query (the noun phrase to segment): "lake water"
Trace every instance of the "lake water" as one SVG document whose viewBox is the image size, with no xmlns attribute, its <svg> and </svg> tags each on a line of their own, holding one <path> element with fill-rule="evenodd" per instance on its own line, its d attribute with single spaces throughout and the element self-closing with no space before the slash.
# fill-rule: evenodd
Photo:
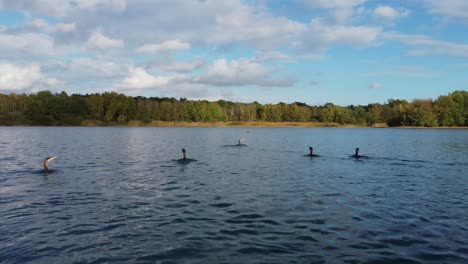
<svg viewBox="0 0 468 264">
<path fill-rule="evenodd" d="M 468 130 L 460 129 L 282 128 L 126 128 L 0 127 L 0 263 L 296 263 L 468 263 Z M 55 172 L 46 175 L 41 169 L 44 157 L 57 155 L 57 159 L 49 165 Z M 181 148 L 187 148 L 187 157 L 198 161 L 185 164 L 176 162 L 182 155 Z M 355 147 L 360 147 L 360 153 L 370 158 L 357 160 L 347 157 L 354 153 Z M 319 158 L 304 157 L 310 144 Z M 233 147 L 239 138 L 245 138 L 245 147 Z"/>
</svg>

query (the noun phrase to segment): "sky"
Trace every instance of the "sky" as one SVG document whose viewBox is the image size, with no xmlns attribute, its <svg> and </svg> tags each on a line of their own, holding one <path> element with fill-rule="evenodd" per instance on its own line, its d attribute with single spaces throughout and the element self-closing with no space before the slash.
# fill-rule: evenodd
<svg viewBox="0 0 468 264">
<path fill-rule="evenodd" d="M 312 105 L 320 105 L 330 102 L 340 105 L 383 103 L 390 99 L 433 99 L 457 90 L 466 90 L 468 86 L 468 0 L 396 0 L 390 1 L 368 0 L 121 0 L 0 0 L 0 93 L 32 93 L 44 90 L 81 94 L 114 91 L 133 96 L 186 98 L 197 100 L 225 100 L 242 102 L 279 103 L 303 102 Z"/>
</svg>

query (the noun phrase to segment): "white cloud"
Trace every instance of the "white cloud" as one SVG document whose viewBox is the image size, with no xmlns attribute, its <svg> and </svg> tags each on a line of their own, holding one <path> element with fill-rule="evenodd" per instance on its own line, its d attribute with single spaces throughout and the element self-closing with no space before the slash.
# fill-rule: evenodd
<svg viewBox="0 0 468 264">
<path fill-rule="evenodd" d="M 34 19 L 32 22 L 33 26 L 34 26 L 39 29 L 46 32 L 71 32 L 75 30 L 76 28 L 76 23 L 64 23 L 50 24 L 46 21 L 42 19 Z"/>
<path fill-rule="evenodd" d="M 357 7 L 367 2 L 367 0 L 302 0 L 312 8 L 323 9 L 327 9 L 329 12 L 331 17 L 336 22 L 340 24 L 344 24 L 357 13 L 361 13 L 362 9 Z"/>
<path fill-rule="evenodd" d="M 403 17 L 407 16 L 410 12 L 406 10 L 399 11 L 393 8 L 393 7 L 381 5 L 374 9 L 373 14 L 374 18 L 383 20 L 390 21 Z"/>
<path fill-rule="evenodd" d="M 41 68 L 38 64 L 18 65 L 6 62 L 0 62 L 0 90 L 12 91 L 35 90 L 39 88 L 50 88 L 47 86 L 52 86 L 56 85 L 60 83 L 60 81 L 54 78 L 50 78 L 46 76 L 41 72 Z"/>
<path fill-rule="evenodd" d="M 419 56 L 439 54 L 440 55 L 446 55 L 458 57 L 468 57 L 468 44 L 461 44 L 445 41 L 435 40 L 428 36 L 422 35 L 411 35 L 403 34 L 396 32 L 387 32 L 382 34 L 382 39 L 389 40 L 398 41 L 405 44 L 410 46 L 417 47 L 417 49 L 410 51 L 410 55 Z"/>
<path fill-rule="evenodd" d="M 69 5 L 71 5 L 75 6 L 80 9 L 86 10 L 103 9 L 109 9 L 116 12 L 121 12 L 125 10 L 126 8 L 126 0 L 68 0 Z"/>
<path fill-rule="evenodd" d="M 138 90 L 145 89 L 169 92 L 175 90 L 184 91 L 225 88 L 229 90 L 234 86 L 288 87 L 294 85 L 294 80 L 282 77 L 281 64 L 303 62 L 307 59 L 325 58 L 327 49 L 335 45 L 348 45 L 366 47 L 385 42 L 397 41 L 408 46 L 410 50 L 409 54 L 419 56 L 432 54 L 468 57 L 468 44 L 436 40 L 429 36 L 384 32 L 371 18 L 394 20 L 405 16 L 408 12 L 396 5 L 392 7 L 364 0 L 301 0 L 288 3 L 295 6 L 286 10 L 272 10 L 261 1 L 227 0 L 222 1 L 208 0 L 137 0 L 133 1 L 117 0 L 40 0 L 18 1 L 0 0 L 0 8 L 19 11 L 26 14 L 27 19 L 51 16 L 62 23 L 52 23 L 42 19 L 35 19 L 32 24 L 9 27 L 0 27 L 0 58 L 13 63 L 20 61 L 41 61 L 42 71 L 80 85 L 87 82 L 110 87 L 114 83 Z M 425 1 L 430 12 L 460 17 L 453 8 L 464 10 L 464 1 L 443 1 L 417 0 Z M 171 51 L 189 50 L 188 57 L 181 61 L 165 58 Z M 297 2 L 307 3 L 312 10 L 304 10 L 298 18 L 288 12 L 298 7 Z M 141 61 L 145 56 L 134 57 L 135 53 L 158 54 L 155 61 Z M 206 63 L 196 57 L 211 58 L 225 55 L 230 58 Z M 440 7 L 438 3 L 451 5 L 451 13 Z M 235 56 L 246 56 L 244 51 L 256 56 L 249 58 L 240 58 Z M 120 49 L 110 54 L 101 50 Z M 314 85 L 306 80 L 300 80 L 303 85 Z M 97 59 L 69 59 L 77 56 Z M 59 69 L 53 68 L 56 63 L 64 66 Z M 60 34 L 67 31 L 73 34 Z M 128 71 L 129 64 L 134 66 Z M 66 52 L 68 56 L 61 56 Z"/>
<path fill-rule="evenodd" d="M 291 79 L 282 79 L 273 77 L 273 73 L 260 64 L 249 59 L 241 58 L 243 59 L 227 61 L 225 58 L 216 60 L 210 65 L 205 73 L 196 82 L 217 86 L 241 86 L 250 85 L 268 87 L 289 87 L 294 85 L 295 80 Z"/>
<path fill-rule="evenodd" d="M 130 67 L 128 76 L 117 86 L 121 89 L 127 89 L 131 90 L 136 89 L 140 89 L 159 88 L 167 86 L 172 79 L 172 77 L 158 76 L 156 77 L 148 73 L 144 68 L 138 67 Z"/>
<path fill-rule="evenodd" d="M 304 24 L 285 17 L 275 15 L 264 9 L 257 8 L 242 1 L 238 0 L 210 1 L 188 0 L 160 0 L 156 1 L 146 0 L 131 1 L 117 0 L 65 0 L 61 1 L 49 0 L 13 1 L 0 0 L 0 4 L 9 9 L 25 11 L 36 16 L 45 15 L 76 21 L 80 31 L 74 37 L 82 37 L 85 32 L 89 32 L 98 25 L 105 32 L 118 32 L 124 39 L 150 45 L 167 40 L 181 39 L 193 45 L 220 46 L 244 43 L 254 46 L 271 47 L 289 43 L 292 37 L 298 37 L 307 28 Z M 117 16 L 112 10 L 120 12 Z"/>
<path fill-rule="evenodd" d="M 126 8 L 126 0 L 59 0 L 61 1 L 53 0 L 36 0 L 22 1 L 0 0 L 0 8 L 25 10 L 38 13 L 44 15 L 58 17 L 64 17 L 76 12 L 83 11 L 88 12 L 101 10 L 115 12 L 123 12 Z"/>
<path fill-rule="evenodd" d="M 329 44 L 342 44 L 363 45 L 367 45 L 371 44 L 376 41 L 381 29 L 377 27 L 365 26 L 353 26 L 330 24 L 324 23 L 321 19 L 316 19 L 311 22 L 309 37 L 309 40 L 321 46 Z"/>
<path fill-rule="evenodd" d="M 117 39 L 113 39 L 104 35 L 99 31 L 101 30 L 96 30 L 91 36 L 88 40 L 87 44 L 89 48 L 105 49 L 116 48 L 120 48 L 124 47 L 124 41 L 122 40 Z"/>
<path fill-rule="evenodd" d="M 253 59 L 243 59 L 228 61 L 224 59 L 218 59 L 206 68 L 206 70 L 198 75 L 180 74 L 165 75 L 161 76 L 154 75 L 141 67 L 130 67 L 126 76 L 114 86 L 116 89 L 129 92 L 134 92 L 140 90 L 151 91 L 179 96 L 197 98 L 207 97 L 210 87 L 220 87 L 243 86 L 248 85 L 266 87 L 288 87 L 293 85 L 295 81 L 291 79 L 285 79 L 275 78 L 272 72 L 260 64 L 253 61 Z"/>
<path fill-rule="evenodd" d="M 166 96 L 198 98 L 204 98 L 208 96 L 209 90 L 207 86 L 203 84 L 194 82 L 190 76 L 184 75 L 156 76 L 149 73 L 144 69 L 140 67 L 130 67 L 128 71 L 128 75 L 113 87 L 118 90 L 127 92 L 131 94 L 141 95 L 139 92 L 143 91 L 147 94 L 159 96 Z"/>
<path fill-rule="evenodd" d="M 55 30 L 61 32 L 71 32 L 75 30 L 76 28 L 76 23 L 59 23 L 55 24 Z"/>
<path fill-rule="evenodd" d="M 381 84 L 377 82 L 374 82 L 369 85 L 369 89 L 380 89 L 382 88 L 382 84 Z"/>
<path fill-rule="evenodd" d="M 394 76 L 403 77 L 401 76 L 408 77 L 419 77 L 417 78 L 425 77 L 429 78 L 438 76 L 440 73 L 436 70 L 428 67 L 413 65 L 399 65 L 401 66 L 388 67 L 382 71 L 370 72 L 364 75 L 371 76 Z"/>
<path fill-rule="evenodd" d="M 345 8 L 357 6 L 365 3 L 368 0 L 302 0 L 304 1 L 308 4 L 313 7 L 324 8 Z"/>
<path fill-rule="evenodd" d="M 296 59 L 291 56 L 281 52 L 275 51 L 261 51 L 256 54 L 254 61 L 259 62 L 268 62 L 272 61 L 285 62 L 294 62 Z"/>
<path fill-rule="evenodd" d="M 464 0 L 423 0 L 430 13 L 434 14 L 445 15 L 443 16 L 453 17 L 464 18 L 464 19 L 468 18 L 468 1 Z"/>
<path fill-rule="evenodd" d="M 178 40 L 171 40 L 156 44 L 146 44 L 136 49 L 137 52 L 142 53 L 152 54 L 153 53 L 161 52 L 180 51 L 190 49 L 191 46 L 190 43 L 185 42 Z"/>
<path fill-rule="evenodd" d="M 152 61 L 148 63 L 148 67 L 154 68 L 156 70 L 161 71 L 172 72 L 183 73 L 192 71 L 200 68 L 204 65 L 204 61 L 201 59 L 196 59 L 188 61 L 178 61 L 171 57 L 165 57 Z"/>
<path fill-rule="evenodd" d="M 10 55 L 10 52 L 19 52 L 28 54 L 45 55 L 49 55 L 55 52 L 53 39 L 50 37 L 45 35 L 32 33 L 10 34 L 0 32 L 0 58 L 6 56 Z"/>
<path fill-rule="evenodd" d="M 125 70 L 125 65 L 122 65 L 122 63 L 118 63 L 102 59 L 80 58 L 72 59 L 67 66 L 67 70 L 74 73 L 78 73 L 81 77 L 85 76 L 104 77 L 112 77 L 121 75 Z"/>
<path fill-rule="evenodd" d="M 307 30 L 305 25 L 283 17 L 276 17 L 270 14 L 263 12 L 257 12 L 251 7 L 238 4 L 234 5 L 235 1 L 231 1 L 232 8 L 229 12 L 225 12 L 218 14 L 210 14 L 215 16 L 214 23 L 210 26 L 207 38 L 203 40 L 208 43 L 227 44 L 242 43 L 244 42 L 257 47 L 271 47 L 280 45 L 289 42 L 291 38 L 295 38 Z"/>
</svg>

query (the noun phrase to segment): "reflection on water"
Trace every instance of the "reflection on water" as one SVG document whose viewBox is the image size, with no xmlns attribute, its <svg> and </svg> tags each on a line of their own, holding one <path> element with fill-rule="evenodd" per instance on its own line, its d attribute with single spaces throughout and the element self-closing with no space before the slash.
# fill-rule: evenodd
<svg viewBox="0 0 468 264">
<path fill-rule="evenodd" d="M 468 130 L 460 130 L 253 128 L 215 128 L 16 128 L 0 128 L 0 263 L 49 262 L 65 263 L 76 262 L 240 263 L 338 263 L 342 262 L 357 263 L 466 263 L 468 259 L 468 193 L 467 182 Z M 47 175 L 41 170 L 43 157 L 60 156 L 50 166 L 55 172 Z M 182 146 L 197 162 L 179 164 L 178 160 Z M 249 147 L 225 147 L 241 137 L 245 137 Z M 368 159 L 349 159 L 357 146 Z M 309 144 L 320 157 L 307 157 Z"/>
</svg>

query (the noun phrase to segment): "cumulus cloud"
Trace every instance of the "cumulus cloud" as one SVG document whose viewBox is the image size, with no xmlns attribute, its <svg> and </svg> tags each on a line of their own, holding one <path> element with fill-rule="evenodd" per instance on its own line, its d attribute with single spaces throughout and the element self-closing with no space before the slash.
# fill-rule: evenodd
<svg viewBox="0 0 468 264">
<path fill-rule="evenodd" d="M 118 16 L 113 13 L 105 12 L 106 8 L 102 7 L 105 3 L 112 6 L 108 1 L 91 5 L 97 12 L 90 12 L 83 9 L 87 6 L 82 2 L 77 3 L 79 7 L 73 9 L 66 18 L 79 24 L 81 32 L 88 32 L 98 25 L 105 32 L 117 32 L 127 40 L 134 40 L 147 45 L 143 50 L 166 40 L 182 40 L 193 45 L 222 46 L 244 43 L 253 46 L 273 48 L 290 42 L 292 36 L 297 37 L 307 28 L 304 24 L 285 17 L 272 14 L 266 10 L 257 8 L 239 0 L 211 1 L 161 0 L 157 1 L 140 0 L 138 1 L 127 1 L 125 7 Z M 32 0 L 32 5 L 16 4 L 9 4 L 17 9 L 31 11 L 36 14 L 40 13 L 34 5 L 38 0 Z M 73 1 L 63 0 L 67 3 Z M 57 5 L 62 6 L 61 1 Z M 51 9 L 56 7 L 52 5 Z"/>
<path fill-rule="evenodd" d="M 382 84 L 381 84 L 377 82 L 374 82 L 369 85 L 369 89 L 375 89 L 373 90 L 377 89 L 381 89 L 382 88 Z"/>
<path fill-rule="evenodd" d="M 0 57 L 6 56 L 10 55 L 10 52 L 19 52 L 28 54 L 45 55 L 52 55 L 55 51 L 53 38 L 45 35 L 33 33 L 26 33 L 12 34 L 4 33 L 0 32 L 0 50 L 3 52 L 0 52 Z"/>
<path fill-rule="evenodd" d="M 212 43 L 224 44 L 239 43 L 245 42 L 255 46 L 264 47 L 272 47 L 289 41 L 291 37 L 296 37 L 303 33 L 306 29 L 305 25 L 291 20 L 284 17 L 276 17 L 269 14 L 256 14 L 252 8 L 247 6 L 240 6 L 228 13 L 215 15 L 214 27 L 212 28 L 207 40 Z"/>
<path fill-rule="evenodd" d="M 58 1 L 54 0 L 36 0 L 22 1 L 0 0 L 0 8 L 25 10 L 36 13 L 48 16 L 60 17 L 64 17 L 77 12 L 82 11 L 88 12 L 92 11 L 105 10 L 103 11 L 121 12 L 125 10 L 126 6 L 126 0 L 62 0 Z"/>
<path fill-rule="evenodd" d="M 140 89 L 159 88 L 167 86 L 172 79 L 172 77 L 166 77 L 158 76 L 156 77 L 148 73 L 144 68 L 140 67 L 130 67 L 128 76 L 118 85 L 119 88 L 124 89 Z"/>
<path fill-rule="evenodd" d="M 159 71 L 171 72 L 184 73 L 190 72 L 197 69 L 199 69 L 206 63 L 201 59 L 195 59 L 188 61 L 180 61 L 168 56 L 166 56 L 152 61 L 147 64 L 147 67 L 152 68 Z"/>
<path fill-rule="evenodd" d="M 289 87 L 294 85 L 295 80 L 288 78 L 282 79 L 273 77 L 272 73 L 262 65 L 249 59 L 241 58 L 243 59 L 227 61 L 225 58 L 216 60 L 209 66 L 204 75 L 201 76 L 197 81 L 201 83 L 218 86 L 241 86 L 250 85 L 268 87 Z"/>
<path fill-rule="evenodd" d="M 117 82 L 114 88 L 118 90 L 127 92 L 133 94 L 143 90 L 147 93 L 159 96 L 163 95 L 168 96 L 198 98 L 205 98 L 209 96 L 209 88 L 203 84 L 194 82 L 191 76 L 185 75 L 158 76 L 150 73 L 141 67 L 130 67 L 127 76 L 122 80 Z"/>
<path fill-rule="evenodd" d="M 9 91 L 16 92 L 14 91 L 36 90 L 40 88 L 49 88 L 49 86 L 59 85 L 60 81 L 54 78 L 50 78 L 44 75 L 41 70 L 41 67 L 37 64 L 19 65 L 6 62 L 0 62 L 0 90 Z"/>
<path fill-rule="evenodd" d="M 216 60 L 198 75 L 180 74 L 176 74 L 161 76 L 153 75 L 142 67 L 130 67 L 125 78 L 117 83 L 116 88 L 120 90 L 132 91 L 139 90 L 147 90 L 164 92 L 189 93 L 196 92 L 197 96 L 205 94 L 210 86 L 221 87 L 244 86 L 279 87 L 288 87 L 294 85 L 295 80 L 286 78 L 282 79 L 273 76 L 273 73 L 262 65 L 246 58 L 244 59 L 234 60 L 228 61 L 224 59 L 220 59 Z"/>
<path fill-rule="evenodd" d="M 442 1 L 438 0 L 422 0 L 430 13 L 435 14 L 442 15 L 450 17 L 462 18 L 464 19 L 468 18 L 468 1 L 464 0 L 446 0 Z"/>
<path fill-rule="evenodd" d="M 453 56 L 458 57 L 468 57 L 468 44 L 461 44 L 445 41 L 436 40 L 428 36 L 424 35 L 413 35 L 403 34 L 396 32 L 387 32 L 382 34 L 382 38 L 386 40 L 398 41 L 407 45 L 417 48 L 418 49 L 411 50 L 409 54 L 416 56 L 432 55 L 437 54 Z"/>
<path fill-rule="evenodd" d="M 190 43 L 185 42 L 178 40 L 170 40 L 157 44 L 145 44 L 135 50 L 139 53 L 144 53 L 151 54 L 159 52 L 181 51 L 184 50 L 190 49 L 191 46 Z"/>
<path fill-rule="evenodd" d="M 64 23 L 50 24 L 46 21 L 42 19 L 35 19 L 32 21 L 32 25 L 40 30 L 47 32 L 71 32 L 75 30 L 76 28 L 76 23 Z"/>
<path fill-rule="evenodd" d="M 406 10 L 399 11 L 393 8 L 394 7 L 380 5 L 376 8 L 375 8 L 373 12 L 373 16 L 374 18 L 383 20 L 390 21 L 403 17 L 407 16 L 410 12 Z"/>
<path fill-rule="evenodd" d="M 88 40 L 87 45 L 90 48 L 101 49 L 120 48 L 124 47 L 124 41 L 119 39 L 113 39 L 102 34 L 100 30 L 97 30 L 92 34 Z"/>
<path fill-rule="evenodd" d="M 351 7 L 363 4 L 368 1 L 366 0 L 302 0 L 308 4 L 313 7 L 324 8 L 344 8 Z"/>
<path fill-rule="evenodd" d="M 69 61 L 68 65 L 66 65 L 66 70 L 74 73 L 78 73 L 81 77 L 85 76 L 102 77 L 113 77 L 122 75 L 126 71 L 125 67 L 122 63 L 111 61 L 104 59 L 81 58 L 77 58 Z"/>
<path fill-rule="evenodd" d="M 302 0 L 312 8 L 323 9 L 327 9 L 333 19 L 338 23 L 343 24 L 347 22 L 354 14 L 358 14 L 362 12 L 362 9 L 357 7 L 368 1 L 366 0 Z"/>
<path fill-rule="evenodd" d="M 222 1 L 152 0 L 127 1 L 123 0 L 40 0 L 18 1 L 0 0 L 0 8 L 19 11 L 29 18 L 51 17 L 57 23 L 42 19 L 36 19 L 24 26 L 0 27 L 0 58 L 20 66 L 19 61 L 41 61 L 42 72 L 68 80 L 84 80 L 80 84 L 87 81 L 110 86 L 118 82 L 118 88 L 129 87 L 136 91 L 153 90 L 168 93 L 175 91 L 184 92 L 197 91 L 198 95 L 211 89 L 230 89 L 237 86 L 286 87 L 294 85 L 294 79 L 282 77 L 280 63 L 292 63 L 309 59 L 325 58 L 327 49 L 335 45 L 347 45 L 363 47 L 394 41 L 402 43 L 411 49 L 409 54 L 419 56 L 432 54 L 468 57 L 468 45 L 447 41 L 440 41 L 424 35 L 407 35 L 396 32 L 383 32 L 382 28 L 373 23 L 372 18 L 392 21 L 407 15 L 407 10 L 384 5 L 377 6 L 366 0 L 306 0 L 292 1 L 290 5 L 302 3 L 311 8 L 310 17 L 292 18 L 282 15 L 257 1 L 229 0 Z M 419 0 L 425 2 L 430 13 L 459 17 L 467 14 L 464 1 L 449 0 L 445 1 Z M 183 61 L 170 57 L 172 51 L 190 50 Z M 219 59 L 209 63 L 199 58 L 210 58 L 227 55 L 229 60 Z M 143 54 L 158 54 L 150 61 L 140 60 L 151 56 L 135 56 L 135 52 Z M 241 51 L 256 55 L 250 58 L 235 57 Z M 119 49 L 110 56 L 105 50 Z M 53 69 L 54 65 L 60 65 L 60 69 Z M 302 80 L 307 86 L 308 80 Z M 86 57 L 79 59 L 69 58 Z"/>
<path fill-rule="evenodd" d="M 257 62 L 272 62 L 270 61 L 277 62 L 294 62 L 296 59 L 291 56 L 281 52 L 275 51 L 259 51 L 255 56 L 253 60 Z"/>
<path fill-rule="evenodd" d="M 320 48 L 328 46 L 330 44 L 340 44 L 363 45 L 368 45 L 372 44 L 376 41 L 381 30 L 379 27 L 367 26 L 353 26 L 334 24 L 328 24 L 320 19 L 316 19 L 311 22 L 310 29 L 307 40 L 306 47 L 311 47 Z"/>
<path fill-rule="evenodd" d="M 116 12 L 121 12 L 125 10 L 126 6 L 127 5 L 126 0 L 70 0 L 66 1 L 69 6 L 75 6 L 73 7 L 77 8 L 85 10 L 102 9 L 109 9 Z"/>
</svg>

